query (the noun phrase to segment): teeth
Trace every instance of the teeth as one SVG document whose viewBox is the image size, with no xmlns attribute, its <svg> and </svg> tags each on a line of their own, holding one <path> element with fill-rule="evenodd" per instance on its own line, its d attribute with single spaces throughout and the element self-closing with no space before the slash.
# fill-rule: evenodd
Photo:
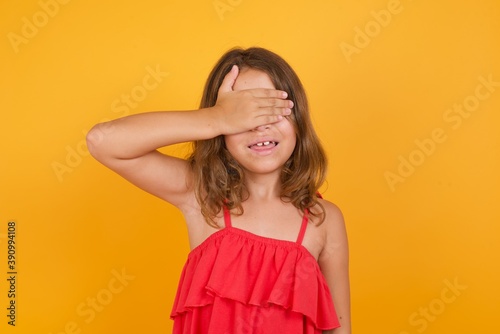
<svg viewBox="0 0 500 334">
<path fill-rule="evenodd" d="M 260 147 L 265 146 L 267 146 L 271 144 L 271 143 L 270 141 L 266 141 L 264 142 L 260 142 L 256 144 L 256 145 Z"/>
</svg>

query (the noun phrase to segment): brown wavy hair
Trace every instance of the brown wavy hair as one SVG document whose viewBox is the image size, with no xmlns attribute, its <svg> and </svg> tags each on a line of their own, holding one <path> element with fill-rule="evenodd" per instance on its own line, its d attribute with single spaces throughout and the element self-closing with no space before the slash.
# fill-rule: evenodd
<svg viewBox="0 0 500 334">
<path fill-rule="evenodd" d="M 322 223 L 325 218 L 325 211 L 318 199 L 318 190 L 325 180 L 327 167 L 327 158 L 311 122 L 308 103 L 304 88 L 295 72 L 285 60 L 273 52 L 263 48 L 254 47 L 246 49 L 235 48 L 228 51 L 221 57 L 209 75 L 204 88 L 200 108 L 207 108 L 215 105 L 220 87 L 226 74 L 230 71 L 233 65 L 237 65 L 239 69 L 250 68 L 264 72 L 268 74 L 276 89 L 286 91 L 289 99 L 293 101 L 292 114 L 288 118 L 294 126 L 297 140 L 295 149 L 290 157 L 283 167 L 281 175 L 281 197 L 283 201 L 289 202 L 303 212 L 308 211 Z M 237 214 L 243 214 L 242 202 L 249 197 L 245 187 L 242 168 L 226 149 L 224 135 L 210 139 L 193 142 L 193 151 L 188 159 L 194 175 L 194 190 L 203 215 L 210 226 L 218 227 L 214 218 L 219 214 L 225 205 L 231 210 L 237 208 Z"/>
</svg>

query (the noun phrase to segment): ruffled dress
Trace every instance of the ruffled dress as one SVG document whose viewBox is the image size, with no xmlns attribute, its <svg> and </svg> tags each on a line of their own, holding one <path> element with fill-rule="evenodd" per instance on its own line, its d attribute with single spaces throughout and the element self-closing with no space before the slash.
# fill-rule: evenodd
<svg viewBox="0 0 500 334">
<path fill-rule="evenodd" d="M 320 334 L 324 330 L 332 329 L 340 326 L 334 307 L 329 288 L 316 260 L 301 243 L 308 223 L 307 214 L 304 214 L 301 228 L 296 242 L 274 239 L 260 236 L 231 226 L 230 211 L 224 210 L 225 228 L 214 233 L 201 244 L 191 251 L 182 272 L 171 316 L 174 321 L 173 334 L 266 334 L 271 333 L 300 334 Z"/>
</svg>

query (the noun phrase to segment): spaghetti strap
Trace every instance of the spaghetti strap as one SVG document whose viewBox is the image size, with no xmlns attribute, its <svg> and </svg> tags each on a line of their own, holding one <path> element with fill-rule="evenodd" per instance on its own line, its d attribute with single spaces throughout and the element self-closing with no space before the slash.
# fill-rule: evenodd
<svg viewBox="0 0 500 334">
<path fill-rule="evenodd" d="M 298 244 L 302 244 L 302 243 L 305 233 L 308 223 L 308 219 L 309 211 L 307 208 L 304 212 L 303 218 L 300 230 L 296 243 Z"/>
<path fill-rule="evenodd" d="M 230 209 L 222 207 L 227 226 L 212 234 L 196 248 L 191 251 L 181 274 L 179 285 L 170 316 L 175 322 L 171 334 L 184 334 L 243 333 L 240 319 L 251 319 L 256 315 L 266 315 L 259 317 L 259 333 L 317 334 L 340 326 L 331 294 L 325 278 L 315 258 L 306 248 L 292 240 L 281 240 L 257 235 L 235 227 L 231 228 Z M 300 244 L 308 219 L 308 212 L 303 210 L 304 216 L 299 239 Z M 308 284 L 304 284 L 304 273 L 306 273 Z M 247 327 L 251 332 L 255 332 L 252 327 Z M 220 225 L 222 220 L 219 214 Z"/>
<path fill-rule="evenodd" d="M 227 207 L 227 206 L 224 205 L 223 208 L 224 213 L 224 217 L 225 227 L 231 227 L 231 219 L 230 212 Z"/>
<path fill-rule="evenodd" d="M 296 243 L 298 244 L 302 244 L 302 243 L 305 233 L 308 223 L 309 210 L 306 208 L 304 211 L 304 213 L 301 227 Z M 318 191 L 316 194 L 317 197 L 322 199 L 323 198 L 321 194 Z"/>
</svg>

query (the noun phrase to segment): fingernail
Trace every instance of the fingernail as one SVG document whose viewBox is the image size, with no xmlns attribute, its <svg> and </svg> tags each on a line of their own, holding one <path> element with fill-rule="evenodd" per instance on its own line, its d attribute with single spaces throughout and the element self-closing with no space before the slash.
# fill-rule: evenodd
<svg viewBox="0 0 500 334">
<path fill-rule="evenodd" d="M 283 98 L 287 98 L 288 94 L 287 92 L 283 92 L 282 94 Z"/>
</svg>

